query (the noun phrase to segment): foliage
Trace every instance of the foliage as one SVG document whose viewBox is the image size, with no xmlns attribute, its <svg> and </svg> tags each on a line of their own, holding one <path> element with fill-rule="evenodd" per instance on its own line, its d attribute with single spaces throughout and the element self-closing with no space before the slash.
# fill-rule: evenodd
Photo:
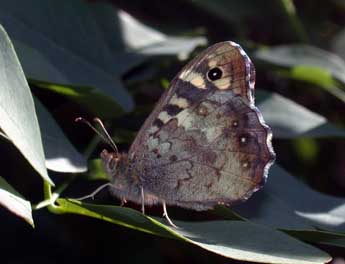
<svg viewBox="0 0 345 264">
<path fill-rule="evenodd" d="M 64 3 L 56 0 L 38 1 L 1 1 L 0 7 L 0 128 L 3 170 L 0 179 L 0 204 L 31 225 L 47 227 L 49 221 L 54 223 L 54 228 L 66 235 L 70 232 L 59 219 L 68 219 L 70 214 L 79 215 L 76 222 L 83 221 L 89 217 L 125 227 L 124 231 L 112 225 L 107 228 L 131 235 L 130 229 L 150 234 L 148 238 L 137 231 L 134 236 L 145 243 L 154 236 L 168 247 L 167 239 L 177 240 L 184 248 L 193 251 L 189 244 L 220 255 L 219 262 L 225 262 L 225 257 L 238 260 L 266 263 L 327 263 L 337 248 L 345 248 L 344 150 L 345 80 L 344 6 L 338 0 L 317 6 L 311 1 L 295 4 L 288 0 L 259 2 L 255 4 L 251 1 L 207 1 L 190 0 L 168 1 L 162 6 L 160 1 L 87 1 L 77 0 Z M 175 229 L 169 226 L 163 218 L 147 216 L 156 214 L 156 208 L 149 209 L 146 216 L 133 209 L 114 205 L 114 200 L 104 196 L 90 203 L 69 199 L 86 193 L 107 178 L 97 157 L 101 147 L 99 138 L 84 127 L 73 123 L 77 116 L 99 116 L 105 121 L 121 150 L 126 151 L 140 126 L 151 111 L 167 83 L 182 66 L 202 48 L 215 42 L 230 39 L 241 44 L 253 60 L 257 70 L 256 101 L 266 121 L 273 129 L 275 150 L 278 158 L 270 173 L 266 186 L 248 201 L 231 209 L 222 207 L 206 213 L 197 213 L 175 208 L 171 209 L 174 222 L 181 228 Z M 133 241 L 129 252 L 143 253 L 140 243 Z M 120 236 L 103 238 L 109 242 L 121 244 Z M 153 256 L 153 249 L 145 249 L 151 261 L 163 261 Z M 105 222 L 97 221 L 88 225 L 89 229 L 96 229 Z M 74 253 L 78 260 L 89 253 Z M 2 211 L 1 218 L 11 217 Z M 99 236 L 90 233 L 90 240 Z M 58 236 L 49 239 L 60 241 Z M 75 238 L 71 244 L 81 241 Z M 132 255 L 129 260 L 135 261 Z"/>
</svg>

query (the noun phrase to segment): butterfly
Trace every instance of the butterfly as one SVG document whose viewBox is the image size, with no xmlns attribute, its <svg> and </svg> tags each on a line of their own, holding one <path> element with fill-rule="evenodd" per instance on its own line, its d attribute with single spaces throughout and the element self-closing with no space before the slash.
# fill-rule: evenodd
<svg viewBox="0 0 345 264">
<path fill-rule="evenodd" d="M 228 41 L 215 44 L 202 52 L 182 69 L 172 81 L 170 87 L 162 96 L 152 112 L 144 123 L 127 153 L 119 153 L 114 145 L 114 152 L 102 151 L 100 155 L 107 172 L 111 177 L 111 193 L 124 201 L 128 200 L 142 205 L 143 213 L 146 205 L 162 204 L 165 217 L 173 225 L 166 212 L 166 204 L 199 211 L 211 209 L 218 204 L 230 205 L 247 199 L 265 183 L 269 169 L 275 158 L 271 142 L 272 134 L 270 129 L 265 123 L 261 114 L 254 104 L 255 67 L 242 48 L 234 42 Z"/>
</svg>

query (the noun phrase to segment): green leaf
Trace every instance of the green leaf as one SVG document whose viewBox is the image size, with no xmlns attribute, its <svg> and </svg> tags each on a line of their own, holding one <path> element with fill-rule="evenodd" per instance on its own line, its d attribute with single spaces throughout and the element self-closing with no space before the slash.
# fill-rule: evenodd
<svg viewBox="0 0 345 264">
<path fill-rule="evenodd" d="M 133 110 L 133 100 L 123 86 L 121 79 L 121 74 L 142 61 L 142 57 L 137 55 L 126 52 L 121 36 L 121 30 L 116 11 L 110 5 L 100 4 L 94 4 L 79 0 L 73 1 L 67 5 L 63 5 L 59 0 L 47 0 L 36 1 L 31 0 L 27 1 L 1 1 L 0 6 L 0 22 L 5 26 L 14 42 L 18 55 L 22 63 L 25 74 L 31 79 L 54 83 L 84 87 L 95 87 L 102 93 L 109 96 L 126 110 Z"/>
<path fill-rule="evenodd" d="M 46 181 L 53 185 L 53 183 L 49 177 L 47 171 L 45 164 L 45 158 L 42 145 L 41 136 L 32 96 L 19 62 L 9 38 L 4 29 L 0 25 L 0 88 L 0 126 L 2 130 L 34 168 Z"/>
<path fill-rule="evenodd" d="M 267 182 L 262 190 L 256 193 L 246 202 L 233 208 L 233 210 L 241 216 L 256 223 L 270 226 L 274 228 L 289 230 L 301 230 L 316 231 L 315 227 L 326 230 L 337 232 L 345 232 L 345 199 L 335 197 L 320 193 L 312 189 L 301 182 L 277 165 L 273 165 L 270 170 Z"/>
<path fill-rule="evenodd" d="M 85 107 L 96 116 L 103 119 L 109 119 L 117 117 L 123 114 L 124 112 L 121 107 L 121 106 L 114 102 L 110 97 L 103 94 L 97 89 L 90 87 L 83 87 L 67 86 L 56 84 L 48 83 L 40 81 L 32 80 L 31 83 L 34 83 L 35 86 L 40 88 L 45 89 L 63 96 Z"/>
<path fill-rule="evenodd" d="M 240 221 L 229 221 L 195 222 L 197 223 L 176 221 L 175 222 L 180 228 L 175 229 L 162 224 L 164 220 L 160 219 L 159 221 L 128 208 L 114 206 L 96 205 L 72 201 L 70 200 L 58 199 L 60 211 L 64 213 L 72 213 L 85 215 L 152 234 L 180 240 L 186 242 L 191 243 L 204 249 L 226 257 L 240 260 L 267 263 L 327 263 L 331 258 L 327 254 L 309 245 L 305 244 L 282 233 L 262 226 Z"/>
<path fill-rule="evenodd" d="M 295 237 L 301 240 L 302 240 L 314 243 L 322 244 L 339 247 L 345 248 L 345 234 L 343 233 L 330 232 L 318 230 L 314 231 L 301 231 L 285 230 L 286 233 Z"/>
<path fill-rule="evenodd" d="M 292 143 L 297 154 L 298 154 L 298 158 L 299 158 L 307 162 L 312 162 L 316 160 L 317 160 L 317 156 L 319 153 L 319 146 L 316 139 L 309 137 L 304 137 L 302 138 L 298 138 L 292 141 Z"/>
<path fill-rule="evenodd" d="M 38 120 L 40 125 L 42 134 L 42 138 L 44 149 L 46 161 L 46 166 L 51 170 L 59 172 L 66 172 L 73 173 L 84 172 L 87 170 L 85 158 L 78 152 L 70 142 L 56 122 L 53 117 L 37 98 L 35 98 L 35 102 L 37 113 Z"/>
<path fill-rule="evenodd" d="M 322 50 L 312 46 L 304 45 L 286 45 L 284 46 L 280 46 L 262 49 L 255 53 L 255 57 L 266 62 L 280 66 L 292 68 L 289 74 L 289 77 L 300 80 L 306 81 L 321 86 L 345 103 L 345 92 L 340 89 L 335 79 L 345 84 L 345 63 L 342 58 L 333 53 Z"/>
<path fill-rule="evenodd" d="M 290 72 L 286 74 L 287 77 L 312 83 L 319 86 L 323 88 L 336 97 L 345 103 L 345 93 L 342 89 L 337 87 L 338 85 L 337 81 L 332 77 L 331 73 L 327 70 L 319 67 L 311 66 L 306 66 L 302 65 L 291 68 Z"/>
<path fill-rule="evenodd" d="M 169 238 L 176 238 L 175 233 L 171 229 L 160 223 L 154 219 L 146 216 L 137 211 L 130 208 L 124 207 L 104 205 L 98 205 L 86 203 L 70 199 L 58 199 L 57 202 L 59 206 L 58 208 L 59 212 L 64 213 L 71 213 L 83 215 L 96 218 L 116 224 L 151 234 L 163 236 Z"/>
<path fill-rule="evenodd" d="M 281 138 L 306 137 L 345 137 L 345 131 L 333 125 L 327 121 L 327 119 L 284 97 L 275 93 L 269 93 L 262 90 L 257 90 L 256 93 L 258 100 L 257 106 L 261 111 L 265 121 L 272 128 L 274 137 Z"/>
<path fill-rule="evenodd" d="M 98 90 L 96 94 L 101 94 L 116 102 L 115 106 L 119 105 L 126 111 L 132 110 L 134 104 L 131 97 L 124 87 L 122 81 L 122 75 L 147 59 L 147 55 L 177 54 L 185 56 L 198 45 L 207 43 L 205 38 L 181 38 L 167 36 L 142 24 L 123 11 L 119 11 L 109 4 L 76 0 L 66 5 L 57 0 L 41 0 L 39 1 L 29 0 L 24 2 L 18 1 L 1 1 L 0 6 L 0 21 L 7 29 L 13 41 L 27 78 L 69 87 L 78 87 L 86 90 L 84 94 L 90 93 L 90 87 Z"/>
<path fill-rule="evenodd" d="M 331 260 L 331 257 L 326 253 L 283 234 L 283 233 L 263 226 L 241 221 L 215 221 L 213 222 L 189 223 L 183 222 L 177 222 L 178 225 L 182 227 L 181 230 L 177 230 L 178 233 L 183 235 L 187 238 L 191 240 L 190 242 L 212 252 L 228 257 L 244 261 L 248 261 L 266 263 L 325 263 Z"/>
<path fill-rule="evenodd" d="M 32 226 L 34 227 L 34 224 L 32 216 L 32 211 L 30 202 L 24 199 L 23 198 L 13 187 L 8 184 L 4 178 L 0 177 L 0 204 L 7 208 L 10 211 L 27 222 Z"/>
<path fill-rule="evenodd" d="M 294 79 L 306 81 L 323 87 L 326 88 L 335 86 L 336 84 L 335 80 L 332 77 L 331 72 L 322 68 L 314 66 L 304 65 L 299 65 L 292 68 L 290 73 L 290 77 L 294 78 Z"/>
<path fill-rule="evenodd" d="M 315 47 L 306 45 L 283 45 L 270 48 L 267 48 L 259 50 L 255 53 L 255 57 L 261 60 L 274 64 L 287 67 L 306 66 L 317 67 L 317 68 L 326 70 L 333 76 L 337 79 L 345 83 L 345 62 L 340 57 L 333 53 L 325 51 Z M 319 78 L 316 75 L 315 78 Z"/>
<path fill-rule="evenodd" d="M 123 35 L 123 39 L 127 47 L 128 47 L 136 52 L 141 54 L 154 55 L 178 55 L 182 58 L 186 58 L 195 48 L 196 46 L 208 44 L 206 38 L 202 37 L 178 37 L 168 36 L 152 28 L 141 23 L 137 20 L 128 14 L 120 10 L 119 17 L 121 22 Z"/>
<path fill-rule="evenodd" d="M 109 181 L 109 176 L 105 170 L 103 165 L 101 159 L 93 159 L 89 161 L 88 166 L 87 179 L 90 180 L 105 180 Z"/>
</svg>

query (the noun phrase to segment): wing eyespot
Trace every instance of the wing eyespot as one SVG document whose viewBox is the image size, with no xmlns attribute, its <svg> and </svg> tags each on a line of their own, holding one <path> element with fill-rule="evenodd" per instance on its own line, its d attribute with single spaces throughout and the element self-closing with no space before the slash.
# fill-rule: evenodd
<svg viewBox="0 0 345 264">
<path fill-rule="evenodd" d="M 209 112 L 207 107 L 204 105 L 199 105 L 199 107 L 197 109 L 197 114 L 201 116 L 205 116 L 204 117 L 208 115 L 208 111 Z"/>
<path fill-rule="evenodd" d="M 207 74 L 207 76 L 210 81 L 214 81 L 218 80 L 222 78 L 223 72 L 221 68 L 217 67 L 210 69 Z"/>
<path fill-rule="evenodd" d="M 251 143 L 253 139 L 251 135 L 247 133 L 246 133 L 239 135 L 239 138 L 238 138 L 240 145 L 247 145 Z"/>
<path fill-rule="evenodd" d="M 242 163 L 242 167 L 248 169 L 249 169 L 250 164 L 249 161 L 243 161 Z"/>
</svg>

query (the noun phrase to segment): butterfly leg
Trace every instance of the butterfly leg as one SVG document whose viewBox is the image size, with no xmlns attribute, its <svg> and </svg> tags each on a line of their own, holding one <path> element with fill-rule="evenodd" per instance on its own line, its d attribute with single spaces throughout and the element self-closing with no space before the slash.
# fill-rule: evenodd
<svg viewBox="0 0 345 264">
<path fill-rule="evenodd" d="M 166 207 L 166 203 L 163 199 L 162 201 L 163 211 L 163 217 L 165 217 L 169 224 L 173 227 L 177 229 L 178 228 L 171 220 L 168 215 Z"/>
<path fill-rule="evenodd" d="M 121 200 L 121 204 L 120 205 L 121 207 L 124 206 L 125 203 L 126 205 L 127 201 L 125 197 L 122 197 Z"/>
<path fill-rule="evenodd" d="M 106 187 L 111 187 L 113 186 L 112 183 L 107 183 L 103 185 L 102 185 L 95 190 L 95 191 L 88 195 L 78 198 L 73 198 L 73 199 L 81 201 L 82 200 L 84 200 L 90 198 L 94 199 L 94 196 L 99 192 Z"/>
<path fill-rule="evenodd" d="M 141 209 L 142 213 L 145 214 L 145 199 L 143 186 L 141 186 L 141 198 L 142 202 Z"/>
</svg>

